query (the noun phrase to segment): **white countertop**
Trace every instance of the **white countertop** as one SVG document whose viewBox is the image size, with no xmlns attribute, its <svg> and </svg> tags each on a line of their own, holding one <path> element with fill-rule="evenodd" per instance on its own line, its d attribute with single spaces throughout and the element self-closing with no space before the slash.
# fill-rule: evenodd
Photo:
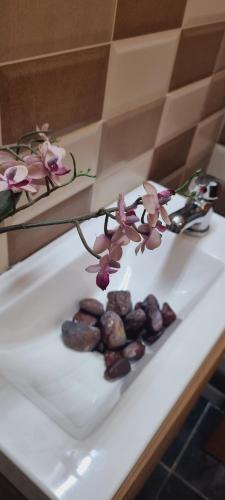
<svg viewBox="0 0 225 500">
<path fill-rule="evenodd" d="M 0 450 L 15 464 L 52 500 L 110 500 L 113 496 L 188 384 L 223 332 L 225 324 L 224 294 L 225 290 L 225 275 L 223 271 L 220 276 L 203 297 L 198 308 L 194 308 L 188 317 L 179 326 L 151 361 L 133 382 L 105 421 L 89 438 L 78 441 L 65 432 L 36 406 L 8 383 L 4 378 L 0 378 Z M 68 245 L 72 237 L 70 232 L 65 235 L 0 277 L 0 284 L 3 306 L 11 296 L 15 301 L 13 282 L 21 282 L 21 290 L 25 289 L 32 277 L 32 270 L 36 265 L 45 267 L 48 259 L 61 241 L 63 246 Z M 225 264 L 225 220 L 214 214 L 209 232 L 204 238 L 198 238 L 197 246 Z M 167 211 L 171 212 L 183 205 L 182 197 L 177 196 L 169 204 Z M 129 203 L 144 192 L 140 187 L 128 195 L 125 202 Z M 177 238 L 189 238 L 189 236 L 178 236 Z M 166 235 L 162 244 L 166 244 Z"/>
</svg>

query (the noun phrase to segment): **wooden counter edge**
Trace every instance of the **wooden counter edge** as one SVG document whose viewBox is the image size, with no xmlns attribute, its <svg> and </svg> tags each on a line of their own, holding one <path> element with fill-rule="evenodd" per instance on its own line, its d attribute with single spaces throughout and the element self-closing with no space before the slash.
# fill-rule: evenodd
<svg viewBox="0 0 225 500">
<path fill-rule="evenodd" d="M 133 500 L 141 489 L 155 466 L 159 461 L 165 451 L 174 438 L 184 422 L 188 414 L 194 405 L 202 391 L 203 388 L 210 378 L 221 360 L 225 351 L 225 330 L 209 354 L 196 373 L 175 405 L 162 424 L 152 440 L 151 440 L 138 460 L 114 496 L 112 500 Z"/>
</svg>

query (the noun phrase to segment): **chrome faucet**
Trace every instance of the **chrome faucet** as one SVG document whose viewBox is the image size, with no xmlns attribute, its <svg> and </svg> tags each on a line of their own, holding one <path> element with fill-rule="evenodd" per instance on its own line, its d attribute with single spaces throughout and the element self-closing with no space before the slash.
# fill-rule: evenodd
<svg viewBox="0 0 225 500">
<path fill-rule="evenodd" d="M 200 175 L 195 181 L 194 185 L 191 190 L 194 194 L 193 198 L 188 198 L 188 199 L 184 207 L 169 215 L 172 224 L 168 228 L 171 232 L 178 233 L 184 232 L 195 236 L 203 236 L 209 229 L 210 220 L 213 212 L 213 204 L 219 197 L 221 190 L 221 185 L 218 179 L 210 175 L 206 174 L 204 175 Z"/>
</svg>

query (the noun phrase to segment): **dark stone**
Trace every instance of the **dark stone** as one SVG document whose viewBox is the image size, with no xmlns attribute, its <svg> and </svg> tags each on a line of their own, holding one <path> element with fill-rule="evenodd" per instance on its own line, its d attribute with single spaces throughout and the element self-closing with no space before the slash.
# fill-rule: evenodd
<svg viewBox="0 0 225 500">
<path fill-rule="evenodd" d="M 105 344 L 109 349 L 113 349 L 122 346 L 126 344 L 127 340 L 123 323 L 121 318 L 114 311 L 108 311 L 101 316 L 100 322 L 102 334 L 102 339 Z"/>
<path fill-rule="evenodd" d="M 123 356 L 131 361 L 136 361 L 140 359 L 144 356 L 145 352 L 145 346 L 139 341 L 135 342 L 133 342 L 127 345 L 123 350 Z"/>
<path fill-rule="evenodd" d="M 143 303 L 146 315 L 146 326 L 149 333 L 158 333 L 161 329 L 162 331 L 163 323 L 163 319 L 162 314 L 159 308 L 159 304 L 157 300 L 154 295 L 150 294 L 146 298 Z"/>
<path fill-rule="evenodd" d="M 128 291 L 112 291 L 114 292 L 109 292 L 107 296 L 108 300 L 107 307 L 106 306 L 107 311 L 112 311 L 116 312 L 119 316 L 126 316 L 132 309 L 132 305 L 130 292 Z"/>
<path fill-rule="evenodd" d="M 135 305 L 134 309 L 136 310 L 140 309 L 143 309 L 144 311 L 144 307 L 143 302 L 137 302 Z"/>
<path fill-rule="evenodd" d="M 123 357 L 122 352 L 120 351 L 106 351 L 104 355 L 105 363 L 107 368 L 114 364 Z"/>
<path fill-rule="evenodd" d="M 97 321 L 97 319 L 95 316 L 85 313 L 81 310 L 77 312 L 76 312 L 73 318 L 73 321 L 76 321 L 84 323 L 87 325 L 92 326 L 96 325 Z"/>
<path fill-rule="evenodd" d="M 168 303 L 164 303 L 162 307 L 162 308 L 163 324 L 166 328 L 167 327 L 171 324 L 176 320 L 176 315 L 175 313 Z"/>
<path fill-rule="evenodd" d="M 124 323 L 127 334 L 129 338 L 137 338 L 138 335 L 140 331 L 144 326 L 146 321 L 146 315 L 143 309 L 137 309 L 133 311 L 132 311 L 126 315 L 124 319 Z"/>
<path fill-rule="evenodd" d="M 79 306 L 80 304 L 80 310 L 81 308 L 84 312 L 97 317 L 101 316 L 104 312 L 104 308 L 101 302 L 100 302 L 96 299 L 91 298 L 87 298 L 80 301 Z"/>
<path fill-rule="evenodd" d="M 128 374 L 131 369 L 131 367 L 128 359 L 122 358 L 121 358 L 112 365 L 107 368 L 105 372 L 105 376 L 106 378 L 112 380 L 110 379 L 120 378 Z"/>
<path fill-rule="evenodd" d="M 95 327 L 86 325 L 85 323 L 69 321 L 65 321 L 62 326 L 62 335 L 64 344 L 68 347 L 77 351 L 92 351 L 100 341 L 100 329 Z"/>
<path fill-rule="evenodd" d="M 102 354 L 104 354 L 106 350 L 105 344 L 101 341 L 97 344 L 97 345 L 95 349 L 96 351 Z"/>
<path fill-rule="evenodd" d="M 164 331 L 164 330 L 159 331 L 161 332 L 151 334 L 147 333 L 148 334 L 143 335 L 143 340 L 150 345 L 154 343 L 160 338 Z"/>
</svg>

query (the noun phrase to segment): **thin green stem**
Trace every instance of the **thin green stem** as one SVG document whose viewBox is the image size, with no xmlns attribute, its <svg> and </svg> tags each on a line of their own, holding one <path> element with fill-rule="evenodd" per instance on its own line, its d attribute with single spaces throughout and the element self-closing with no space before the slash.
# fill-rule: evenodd
<svg viewBox="0 0 225 500">
<path fill-rule="evenodd" d="M 191 182 L 194 178 L 199 176 L 201 174 L 201 170 L 199 169 L 194 172 L 193 173 L 182 185 L 178 187 L 175 191 L 176 194 L 181 193 L 185 195 L 185 196 L 189 196 L 188 195 L 182 192 L 186 189 L 187 189 Z"/>
<path fill-rule="evenodd" d="M 142 213 L 141 219 L 141 223 L 144 224 L 144 217 L 145 219 L 146 210 L 144 209 Z"/>
<path fill-rule="evenodd" d="M 86 240 L 80 226 L 79 221 L 75 219 L 74 221 L 74 225 L 75 225 L 78 232 L 80 238 L 84 246 L 88 252 L 96 258 L 100 260 L 101 257 L 91 249 Z"/>
</svg>

